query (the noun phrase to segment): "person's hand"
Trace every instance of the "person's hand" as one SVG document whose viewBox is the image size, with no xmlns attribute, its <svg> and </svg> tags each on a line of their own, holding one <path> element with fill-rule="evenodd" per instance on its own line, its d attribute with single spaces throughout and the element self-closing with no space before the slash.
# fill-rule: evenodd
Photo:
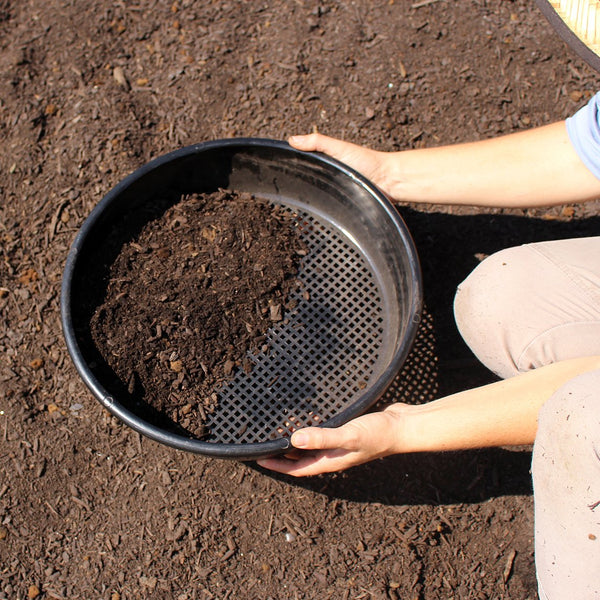
<svg viewBox="0 0 600 600">
<path fill-rule="evenodd" d="M 288 139 L 289 144 L 296 149 L 304 151 L 317 151 L 328 155 L 356 170 L 380 188 L 385 194 L 390 195 L 389 185 L 391 165 L 389 161 L 389 153 L 377 151 L 317 133 L 305 135 L 295 135 Z"/>
<path fill-rule="evenodd" d="M 401 448 L 405 413 L 411 407 L 401 404 L 394 404 L 379 412 L 371 413 L 359 417 L 338 428 L 325 428 L 311 427 L 295 431 L 291 438 L 292 445 L 302 451 L 297 458 L 281 457 L 257 460 L 260 466 L 282 473 L 298 477 L 338 471 L 398 452 Z"/>
</svg>

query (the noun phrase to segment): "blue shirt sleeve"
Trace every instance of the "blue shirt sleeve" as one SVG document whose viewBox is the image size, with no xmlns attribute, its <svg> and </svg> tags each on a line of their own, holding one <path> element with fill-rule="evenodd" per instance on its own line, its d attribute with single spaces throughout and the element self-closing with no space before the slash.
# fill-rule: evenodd
<svg viewBox="0 0 600 600">
<path fill-rule="evenodd" d="M 583 162 L 598 179 L 600 179 L 600 92 L 591 98 L 587 105 L 583 107 L 572 116 L 566 120 L 567 131 L 571 141 L 577 153 Z"/>
</svg>

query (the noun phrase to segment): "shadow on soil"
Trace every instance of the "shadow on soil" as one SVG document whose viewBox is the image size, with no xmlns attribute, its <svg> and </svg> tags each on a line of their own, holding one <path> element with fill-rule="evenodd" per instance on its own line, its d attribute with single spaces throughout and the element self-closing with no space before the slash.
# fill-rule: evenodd
<svg viewBox="0 0 600 600">
<path fill-rule="evenodd" d="M 479 262 L 481 255 L 488 255 L 504 248 L 532 242 L 597 235 L 600 230 L 600 216 L 567 222 L 507 215 L 456 215 L 420 212 L 402 207 L 401 213 L 413 236 L 421 261 L 425 294 L 423 320 L 413 348 L 403 369 L 384 398 L 385 402 L 398 401 L 417 404 L 494 381 L 496 377 L 479 363 L 459 336 L 452 316 L 452 303 L 456 287 Z M 495 449 L 435 454 L 416 454 L 390 457 L 337 474 L 300 479 L 271 475 L 280 480 L 333 497 L 362 502 L 375 502 L 393 505 L 473 503 L 500 496 L 531 493 L 530 462 L 532 453 L 527 449 Z"/>
</svg>

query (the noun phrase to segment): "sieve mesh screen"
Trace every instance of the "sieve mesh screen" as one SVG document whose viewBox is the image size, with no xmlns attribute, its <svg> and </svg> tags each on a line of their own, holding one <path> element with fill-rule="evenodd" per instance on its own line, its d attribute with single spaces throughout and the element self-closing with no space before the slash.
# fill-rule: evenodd
<svg viewBox="0 0 600 600">
<path fill-rule="evenodd" d="M 214 412 L 208 415 L 206 424 L 211 434 L 205 441 L 217 443 L 255 443 L 288 436 L 297 428 L 321 424 L 355 402 L 379 376 L 379 370 L 386 366 L 380 355 L 385 341 L 383 301 L 379 283 L 365 256 L 337 226 L 303 210 L 287 208 L 308 249 L 298 277 L 302 284 L 292 298 L 297 304 L 293 311 L 286 314 L 286 320 L 268 331 L 268 351 L 248 356 L 254 366 L 248 375 L 241 369 L 218 393 L 219 400 Z"/>
</svg>

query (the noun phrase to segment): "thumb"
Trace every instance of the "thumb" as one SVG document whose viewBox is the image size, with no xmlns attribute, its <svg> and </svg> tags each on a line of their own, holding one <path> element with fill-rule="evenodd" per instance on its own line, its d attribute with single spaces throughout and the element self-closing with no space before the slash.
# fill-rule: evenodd
<svg viewBox="0 0 600 600">
<path fill-rule="evenodd" d="M 316 450 L 343 448 L 347 445 L 349 439 L 346 428 L 344 426 L 336 428 L 331 428 L 311 427 L 299 430 L 293 433 L 291 437 L 291 442 L 294 447 L 299 449 Z"/>
<path fill-rule="evenodd" d="M 335 158 L 339 158 L 344 154 L 348 152 L 349 148 L 355 146 L 350 143 L 318 133 L 312 133 L 305 135 L 298 135 L 292 136 L 287 140 L 291 146 L 297 149 L 305 151 L 318 151 L 329 155 Z"/>
<path fill-rule="evenodd" d="M 321 151 L 321 138 L 327 137 L 317 133 L 311 133 L 313 134 L 297 135 L 293 135 L 288 138 L 288 143 L 294 148 L 305 151 Z"/>
</svg>

